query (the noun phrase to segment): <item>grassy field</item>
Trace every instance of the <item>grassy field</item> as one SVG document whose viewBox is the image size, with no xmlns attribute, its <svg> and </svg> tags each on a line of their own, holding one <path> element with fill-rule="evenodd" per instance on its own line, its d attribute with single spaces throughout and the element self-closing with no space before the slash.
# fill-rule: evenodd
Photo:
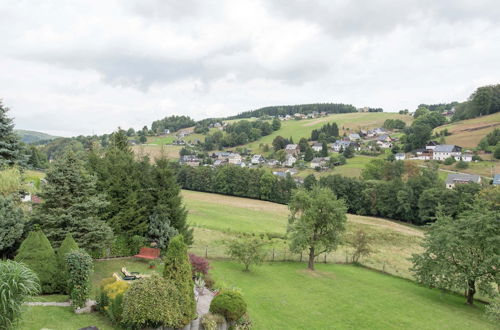
<svg viewBox="0 0 500 330">
<path fill-rule="evenodd" d="M 268 259 L 272 259 L 272 248 L 276 260 L 300 260 L 300 254 L 289 254 L 287 241 L 276 236 L 285 237 L 289 211 L 285 205 L 256 200 L 183 190 L 182 194 L 186 205 L 189 211 L 188 218 L 190 225 L 194 227 L 195 243 L 191 248 L 192 252 L 201 255 L 207 255 L 212 258 L 226 258 L 224 242 L 240 234 L 245 233 L 265 237 L 269 240 Z M 373 239 L 373 244 L 374 253 L 361 261 L 364 265 L 410 279 L 411 275 L 408 269 L 411 265 L 408 259 L 412 253 L 420 251 L 420 242 L 423 235 L 422 229 L 400 223 L 379 218 L 354 215 L 348 215 L 347 234 L 349 235 L 362 227 Z M 341 246 L 336 252 L 326 255 L 327 262 L 345 262 L 346 256 L 352 255 L 349 246 Z M 323 262 L 325 256 L 321 255 L 318 260 Z M 263 234 L 271 234 L 270 240 L 268 236 Z"/>
<path fill-rule="evenodd" d="M 258 140 L 243 146 L 255 152 L 262 151 L 258 149 L 260 144 L 271 144 L 274 138 L 279 135 L 286 138 L 293 137 L 294 141 L 298 142 L 301 137 L 309 138 L 312 130 L 320 128 L 327 123 L 336 122 L 342 132 L 342 128 L 352 130 L 356 130 L 364 128 L 370 128 L 381 127 L 386 119 L 400 119 L 408 123 L 412 121 L 412 117 L 407 115 L 400 115 L 396 113 L 348 113 L 346 114 L 334 114 L 321 118 L 302 120 L 295 120 L 283 121 L 280 130 L 272 133 L 271 135 L 265 136 Z"/>
<path fill-rule="evenodd" d="M 59 330 L 79 329 L 85 327 L 92 326 L 96 326 L 101 330 L 110 330 L 115 329 L 105 317 L 98 313 L 84 314 L 77 315 L 73 311 L 71 307 L 56 307 L 52 306 L 48 307 L 36 306 L 24 306 L 23 309 L 22 319 L 19 325 L 16 329 L 25 330 L 38 330 L 42 329 Z"/>
<path fill-rule="evenodd" d="M 483 306 L 468 307 L 464 303 L 464 298 L 421 287 L 410 281 L 389 276 L 359 267 L 347 265 L 319 264 L 315 272 L 307 271 L 303 263 L 270 263 L 254 268 L 249 272 L 243 272 L 241 265 L 228 262 L 213 262 L 211 272 L 216 280 L 241 289 L 248 304 L 249 313 L 253 321 L 254 329 L 495 329 L 494 325 L 486 320 L 482 314 Z"/>
<path fill-rule="evenodd" d="M 167 145 L 138 145 L 131 148 L 138 157 L 145 156 L 149 156 L 153 160 L 163 155 L 170 159 L 174 160 L 175 159 L 179 159 L 179 152 L 182 147 L 181 146 Z"/>
<path fill-rule="evenodd" d="M 445 129 L 447 129 L 452 135 L 446 137 L 446 144 L 454 144 L 468 148 L 475 148 L 483 137 L 496 128 L 500 128 L 500 113 L 496 113 L 491 115 L 460 121 L 446 125 L 440 126 L 434 129 L 434 132 L 439 132 Z"/>
</svg>

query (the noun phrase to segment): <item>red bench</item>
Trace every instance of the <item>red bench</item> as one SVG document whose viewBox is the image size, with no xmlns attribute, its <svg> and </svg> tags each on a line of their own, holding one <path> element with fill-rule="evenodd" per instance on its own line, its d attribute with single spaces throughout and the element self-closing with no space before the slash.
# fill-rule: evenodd
<svg viewBox="0 0 500 330">
<path fill-rule="evenodd" d="M 135 255 L 134 257 L 142 258 L 147 259 L 154 259 L 159 258 L 160 254 L 160 249 L 144 247 L 142 249 L 141 247 L 139 254 Z"/>
</svg>

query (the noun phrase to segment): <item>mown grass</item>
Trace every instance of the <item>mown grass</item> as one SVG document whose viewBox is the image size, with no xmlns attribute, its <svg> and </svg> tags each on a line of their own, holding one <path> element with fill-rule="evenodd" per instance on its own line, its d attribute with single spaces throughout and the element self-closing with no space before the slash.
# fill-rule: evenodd
<svg viewBox="0 0 500 330">
<path fill-rule="evenodd" d="M 241 265 L 230 262 L 215 261 L 211 271 L 217 282 L 230 286 L 235 286 L 241 289 L 248 304 L 248 309 L 254 325 L 254 329 L 494 329 L 495 325 L 486 320 L 482 313 L 484 307 L 478 304 L 473 307 L 465 306 L 463 297 L 421 287 L 410 281 L 382 274 L 356 266 L 332 264 L 317 264 L 315 272 L 307 271 L 304 263 L 268 263 L 254 268 L 249 272 L 244 272 Z"/>
</svg>

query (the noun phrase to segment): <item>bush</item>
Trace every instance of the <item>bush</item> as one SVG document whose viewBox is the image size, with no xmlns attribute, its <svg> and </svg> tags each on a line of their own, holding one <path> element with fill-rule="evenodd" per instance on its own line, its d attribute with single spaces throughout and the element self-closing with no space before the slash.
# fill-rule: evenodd
<svg viewBox="0 0 500 330">
<path fill-rule="evenodd" d="M 443 165 L 451 165 L 455 162 L 455 158 L 453 157 L 448 157 L 450 158 L 446 158 L 443 163 L 445 164 Z"/>
<path fill-rule="evenodd" d="M 146 238 L 138 235 L 134 235 L 130 240 L 129 245 L 129 251 L 130 255 L 135 255 L 139 253 L 141 247 L 144 247 L 146 244 Z"/>
<path fill-rule="evenodd" d="M 37 294 L 40 290 L 38 279 L 35 273 L 23 264 L 8 260 L 4 261 L 0 261 L 0 329 L 11 329 L 14 325 L 21 315 L 22 305 L 24 301 L 28 296 Z"/>
<path fill-rule="evenodd" d="M 70 233 L 68 233 L 62 243 L 58 250 L 56 255 L 59 268 L 61 270 L 60 283 L 61 286 L 60 289 L 63 293 L 69 294 L 69 289 L 68 284 L 69 276 L 67 268 L 66 259 L 67 254 L 75 250 L 79 249 L 77 244 Z"/>
<path fill-rule="evenodd" d="M 487 317 L 492 321 L 496 322 L 500 322 L 500 298 L 497 296 L 494 300 L 487 305 L 485 309 Z"/>
<path fill-rule="evenodd" d="M 265 256 L 265 252 L 264 248 L 266 245 L 264 241 L 257 239 L 242 239 L 238 240 L 233 240 L 227 243 L 227 251 L 231 258 L 232 258 L 243 264 L 245 267 L 244 271 L 248 271 L 251 265 L 257 265 L 263 262 Z"/>
<path fill-rule="evenodd" d="M 155 274 L 151 277 L 142 279 L 133 283 L 128 291 L 126 291 L 123 297 L 123 323 L 127 326 L 134 328 L 157 327 L 164 326 L 176 328 L 182 328 L 192 320 L 186 320 L 184 316 L 183 306 L 178 303 L 179 292 L 175 285 Z"/>
<path fill-rule="evenodd" d="M 191 265 L 192 270 L 192 274 L 193 278 L 197 273 L 202 273 L 203 275 L 207 275 L 208 273 L 209 268 L 210 268 L 208 260 L 202 257 L 198 256 L 194 254 L 189 254 L 189 258 Z"/>
<path fill-rule="evenodd" d="M 112 245 L 111 246 L 110 252 L 110 256 L 116 257 L 129 256 L 131 255 L 130 250 L 129 241 L 127 237 L 122 235 L 116 237 Z"/>
<path fill-rule="evenodd" d="M 164 277 L 170 285 L 174 286 L 177 290 L 175 298 L 180 309 L 179 322 L 183 325 L 188 324 L 196 315 L 196 302 L 194 298 L 194 285 L 192 277 L 192 271 L 187 252 L 187 248 L 182 235 L 178 235 L 171 239 L 164 259 L 165 264 L 164 271 Z"/>
<path fill-rule="evenodd" d="M 39 279 L 42 293 L 48 294 L 57 292 L 60 287 L 57 280 L 60 276 L 58 269 L 56 257 L 55 253 L 49 241 L 42 231 L 32 231 L 22 243 L 15 258 L 15 261 L 23 263 L 36 273 Z"/>
<path fill-rule="evenodd" d="M 201 323 L 203 327 L 204 330 L 217 330 L 219 326 L 223 324 L 225 321 L 222 316 L 216 314 L 206 313 L 208 314 L 203 315 L 201 319 Z"/>
<path fill-rule="evenodd" d="M 76 250 L 67 254 L 66 259 L 67 267 L 69 276 L 68 283 L 72 305 L 75 309 L 84 307 L 89 296 L 91 287 L 90 278 L 93 268 L 93 262 L 91 257 L 85 252 L 81 250 Z"/>
<path fill-rule="evenodd" d="M 245 314 L 247 309 L 247 305 L 243 298 L 241 294 L 235 291 L 224 290 L 213 299 L 210 306 L 210 312 L 214 314 L 219 314 L 225 317 L 228 322 L 233 322 L 241 318 Z"/>
<path fill-rule="evenodd" d="M 456 163 L 455 168 L 460 169 L 465 169 L 469 167 L 468 163 L 461 160 L 460 161 Z"/>
<path fill-rule="evenodd" d="M 128 282 L 124 281 L 116 281 L 115 278 L 108 278 L 101 281 L 100 286 L 100 290 L 97 303 L 99 310 L 105 313 L 114 324 L 121 324 L 123 320 L 123 301 L 124 293 L 128 290 L 130 286 Z"/>
</svg>

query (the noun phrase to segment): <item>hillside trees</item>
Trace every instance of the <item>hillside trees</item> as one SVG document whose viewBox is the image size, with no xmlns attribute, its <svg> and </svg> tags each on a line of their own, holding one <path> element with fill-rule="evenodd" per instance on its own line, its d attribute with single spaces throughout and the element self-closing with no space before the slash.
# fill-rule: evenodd
<svg viewBox="0 0 500 330">
<path fill-rule="evenodd" d="M 9 108 L 3 105 L 2 101 L 0 99 L 0 167 L 9 166 L 17 164 L 23 160 L 22 148 L 18 137 L 15 133 L 13 129 L 14 129 L 13 119 L 8 116 Z"/>
<path fill-rule="evenodd" d="M 500 215 L 479 199 L 476 199 L 475 206 L 470 210 L 463 212 L 455 219 L 439 213 L 436 222 L 431 225 L 429 230 L 426 234 L 423 244 L 425 251 L 421 254 L 413 256 L 413 270 L 418 281 L 428 286 L 456 290 L 465 289 L 466 293 L 467 304 L 472 305 L 477 291 L 492 296 L 495 290 L 492 286 L 500 280 L 499 275 L 498 262 L 500 255 Z"/>
<path fill-rule="evenodd" d="M 63 158 L 55 162 L 46 177 L 47 183 L 43 188 L 41 195 L 44 201 L 35 208 L 32 218 L 34 223 L 40 225 L 57 249 L 67 234 L 71 233 L 80 246 L 90 251 L 99 250 L 109 245 L 113 235 L 109 226 L 100 219 L 99 214 L 107 205 L 104 195 L 98 193 L 95 177 L 89 174 L 85 168 L 83 162 L 79 160 L 73 152 L 68 151 Z"/>
<path fill-rule="evenodd" d="M 334 250 L 340 242 L 341 236 L 345 229 L 346 216 L 347 208 L 344 201 L 338 199 L 331 190 L 316 186 L 310 191 L 300 189 L 294 193 L 289 204 L 289 208 L 291 212 L 288 231 L 290 232 L 291 238 L 290 250 L 294 252 L 299 253 L 308 248 L 309 255 L 308 268 L 314 271 L 314 258 L 320 254 Z"/>
<path fill-rule="evenodd" d="M 178 116 L 174 115 L 172 116 L 166 117 L 160 120 L 153 121 L 151 126 L 151 130 L 156 133 L 163 133 L 167 128 L 172 132 L 176 131 L 180 129 L 190 127 L 195 125 L 195 121 L 188 116 Z"/>
<path fill-rule="evenodd" d="M 274 117 L 279 116 L 292 115 L 296 113 L 308 114 L 314 112 L 336 113 L 346 113 L 357 112 L 357 108 L 349 104 L 321 103 L 314 104 L 303 104 L 297 105 L 275 106 L 271 106 L 249 111 L 243 112 L 235 116 L 228 117 L 227 119 L 236 119 L 256 117 L 267 116 L 272 116 Z"/>
<path fill-rule="evenodd" d="M 453 121 L 474 118 L 476 117 L 495 113 L 500 111 L 500 84 L 495 85 L 490 85 L 477 88 L 475 92 L 471 95 L 467 101 L 456 106 L 456 111 L 452 119 Z"/>
</svg>

